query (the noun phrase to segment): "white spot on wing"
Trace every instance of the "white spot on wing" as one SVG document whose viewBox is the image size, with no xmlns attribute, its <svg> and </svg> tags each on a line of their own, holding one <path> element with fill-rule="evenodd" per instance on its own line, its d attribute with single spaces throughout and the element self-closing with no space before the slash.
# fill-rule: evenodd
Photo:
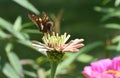
<svg viewBox="0 0 120 78">
<path fill-rule="evenodd" d="M 40 19 L 39 17 L 39 21 L 42 21 L 41 17 Z"/>
<path fill-rule="evenodd" d="M 44 28 L 43 24 L 41 22 L 41 30 L 45 29 Z"/>
</svg>

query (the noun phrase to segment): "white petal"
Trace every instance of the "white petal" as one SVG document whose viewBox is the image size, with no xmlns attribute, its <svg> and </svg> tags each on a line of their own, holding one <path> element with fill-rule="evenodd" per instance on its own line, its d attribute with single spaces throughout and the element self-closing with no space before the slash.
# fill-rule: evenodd
<svg viewBox="0 0 120 78">
<path fill-rule="evenodd" d="M 37 48 L 45 48 L 45 46 L 40 45 L 32 43 L 33 46 Z"/>
<path fill-rule="evenodd" d="M 39 53 L 40 52 L 45 52 L 49 50 L 45 49 L 38 48 Z"/>
<path fill-rule="evenodd" d="M 64 41 L 65 44 L 66 42 L 70 37 L 70 34 L 69 36 L 68 34 Z"/>
<path fill-rule="evenodd" d="M 44 45 L 43 43 L 36 41 L 32 41 L 33 44 Z"/>
</svg>

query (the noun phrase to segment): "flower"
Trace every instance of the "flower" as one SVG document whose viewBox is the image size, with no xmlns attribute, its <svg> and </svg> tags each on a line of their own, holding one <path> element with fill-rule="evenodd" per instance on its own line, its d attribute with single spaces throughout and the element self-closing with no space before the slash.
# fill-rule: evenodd
<svg viewBox="0 0 120 78">
<path fill-rule="evenodd" d="M 71 36 L 66 34 L 68 33 L 64 33 L 63 35 L 59 36 L 59 34 L 54 32 L 52 34 L 46 33 L 44 33 L 44 35 L 42 39 L 43 43 L 37 41 L 33 41 L 32 44 L 33 46 L 37 48 L 39 52 L 46 52 L 48 57 L 50 61 L 55 62 L 60 62 L 62 58 L 66 51 L 67 52 L 78 52 L 80 47 L 83 47 L 84 45 L 82 42 L 85 40 L 83 39 L 78 39 L 72 40 L 68 43 L 66 43 L 70 37 Z"/>
<path fill-rule="evenodd" d="M 83 71 L 82 74 L 87 78 L 120 78 L 120 57 L 116 57 L 112 59 L 112 60 L 108 58 L 106 59 L 102 59 L 96 62 L 91 63 L 91 66 L 85 66 Z"/>
<path fill-rule="evenodd" d="M 64 35 L 59 36 L 59 34 L 57 33 L 52 32 L 54 33 L 51 35 L 49 33 L 45 33 L 42 39 L 43 41 L 43 43 L 37 41 L 33 41 L 32 44 L 32 45 L 38 49 L 38 51 L 43 52 L 45 51 L 48 52 L 54 51 L 59 52 L 78 52 L 80 47 L 83 47 L 84 45 L 82 42 L 85 40 L 83 39 L 78 39 L 72 40 L 68 43 L 66 45 L 66 43 L 70 37 L 70 35 L 67 35 L 65 32 Z"/>
<path fill-rule="evenodd" d="M 33 46 L 37 48 L 39 52 L 46 52 L 49 60 L 51 64 L 51 73 L 50 78 L 54 78 L 56 70 L 58 65 L 65 53 L 66 52 L 77 52 L 80 50 L 78 49 L 84 46 L 84 44 L 82 42 L 85 40 L 83 39 L 78 39 L 72 40 L 68 43 L 66 43 L 70 37 L 71 36 L 66 34 L 68 33 L 64 33 L 63 35 L 60 35 L 54 31 L 56 31 L 55 29 L 55 25 L 54 27 L 53 23 L 46 14 L 47 13 L 43 13 L 42 16 L 42 18 L 39 17 L 33 14 L 30 14 L 28 15 L 31 20 L 36 24 L 38 28 L 44 35 L 42 39 L 43 43 L 37 41 L 33 41 L 32 44 Z"/>
</svg>

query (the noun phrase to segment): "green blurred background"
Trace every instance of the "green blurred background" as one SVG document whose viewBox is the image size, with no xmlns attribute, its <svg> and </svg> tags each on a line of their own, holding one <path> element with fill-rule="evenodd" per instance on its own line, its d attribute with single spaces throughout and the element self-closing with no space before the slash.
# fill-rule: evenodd
<svg viewBox="0 0 120 78">
<path fill-rule="evenodd" d="M 57 16 L 61 10 L 62 12 L 62 17 L 60 22 L 61 33 L 67 32 L 67 33 L 71 34 L 71 39 L 79 38 L 83 38 L 85 39 L 84 44 L 86 45 L 85 48 L 85 53 L 83 49 L 82 51 L 84 52 L 81 54 L 80 53 L 77 59 L 71 62 L 71 63 L 67 69 L 67 73 L 64 74 L 60 73 L 57 78 L 83 78 L 83 75 L 82 77 L 81 72 L 84 66 L 89 64 L 92 61 L 94 61 L 101 58 L 109 57 L 113 57 L 120 53 L 116 53 L 117 51 L 119 52 L 119 50 L 116 51 L 116 46 L 110 47 L 109 49 L 111 50 L 108 50 L 107 46 L 111 45 L 111 41 L 112 39 L 116 34 L 113 34 L 120 29 L 119 28 L 118 26 L 118 30 L 115 30 L 114 27 L 115 25 L 111 26 L 113 27 L 113 29 L 105 28 L 105 24 L 110 23 L 119 23 L 119 12 L 119 4 L 116 8 L 114 4 L 116 2 L 113 0 L 29 0 L 29 2 L 41 12 L 44 11 L 50 16 L 53 14 Z M 43 70 L 48 71 L 50 68 L 49 62 L 47 60 L 46 62 L 46 57 L 42 55 L 42 54 L 31 48 L 22 44 L 18 43 L 16 39 L 12 38 L 4 38 L 0 37 L 0 54 L 1 58 L 0 61 L 2 61 L 1 64 L 1 68 L 3 69 L 5 62 L 9 61 L 9 59 L 6 52 L 5 51 L 6 44 L 10 42 L 14 44 L 14 46 L 12 50 L 16 53 L 20 60 L 21 59 L 31 59 L 35 61 L 39 67 L 45 69 Z M 23 24 L 27 23 L 31 25 L 28 29 L 33 29 L 37 30 L 37 28 L 31 21 L 28 17 L 28 13 L 32 13 L 32 12 L 16 3 L 15 0 L 0 0 L 0 17 L 1 17 L 7 21 L 13 23 L 19 15 L 20 16 L 22 17 L 22 24 Z M 33 33 L 29 33 L 29 36 L 28 40 L 36 40 L 41 41 L 42 34 L 40 33 L 35 34 L 34 31 Z M 29 66 L 24 66 L 24 70 L 25 69 L 29 71 L 36 71 L 35 69 L 31 69 L 31 67 Z M 7 78 L 2 71 L 0 74 L 0 78 Z M 71 53 L 68 53 L 65 58 L 65 59 L 70 58 L 70 54 L 71 55 L 75 56 Z M 97 42 L 99 41 L 102 43 L 98 46 L 97 44 L 92 46 L 95 42 Z M 8 31 L 3 27 L 3 30 L 1 27 L 0 29 L 5 32 L 8 33 L 10 32 Z M 32 77 L 25 75 L 25 78 L 38 78 L 36 77 Z M 118 16 L 113 13 L 117 11 L 118 11 Z M 40 61 L 39 58 L 41 58 L 42 62 L 43 63 L 37 61 Z M 93 47 L 89 49 L 89 45 Z M 106 17 L 104 16 L 108 16 L 108 18 Z M 79 56 L 82 55 L 83 53 L 83 56 Z M 112 10 L 110 9 L 111 7 L 112 9 Z M 118 36 L 119 34 L 119 33 L 117 34 Z M 119 0 L 115 0 L 117 1 Z"/>
<path fill-rule="evenodd" d="M 101 5 L 102 1 L 100 0 L 73 0 L 64 0 L 66 1 L 60 0 L 56 1 L 54 0 L 50 1 L 46 0 L 34 0 L 36 1 L 31 0 L 30 1 L 40 12 L 45 11 L 49 16 L 51 12 L 52 13 L 56 14 L 61 10 L 63 10 L 63 15 L 61 21 L 61 31 L 63 32 L 67 32 L 71 34 L 72 34 L 73 37 L 76 37 L 85 38 L 86 42 L 92 42 L 98 40 L 104 39 L 106 33 L 105 29 L 101 26 L 100 27 L 100 22 L 101 14 L 95 11 L 94 8 L 96 6 L 97 6 Z M 30 13 L 29 11 L 13 2 L 14 1 L 6 0 L 1 0 L 0 3 L 0 10 L 1 8 L 0 16 L 6 19 L 11 21 L 12 23 L 15 20 L 18 15 L 22 16 L 24 22 L 28 21 L 26 22 L 30 21 L 27 15 L 29 13 Z"/>
</svg>

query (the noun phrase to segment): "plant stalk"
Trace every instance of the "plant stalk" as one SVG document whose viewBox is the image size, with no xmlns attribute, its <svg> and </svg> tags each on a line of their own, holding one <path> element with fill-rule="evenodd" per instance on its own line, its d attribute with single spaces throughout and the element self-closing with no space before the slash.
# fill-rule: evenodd
<svg viewBox="0 0 120 78">
<path fill-rule="evenodd" d="M 55 78 L 56 71 L 58 64 L 57 62 L 51 62 L 51 74 L 50 78 Z"/>
</svg>

